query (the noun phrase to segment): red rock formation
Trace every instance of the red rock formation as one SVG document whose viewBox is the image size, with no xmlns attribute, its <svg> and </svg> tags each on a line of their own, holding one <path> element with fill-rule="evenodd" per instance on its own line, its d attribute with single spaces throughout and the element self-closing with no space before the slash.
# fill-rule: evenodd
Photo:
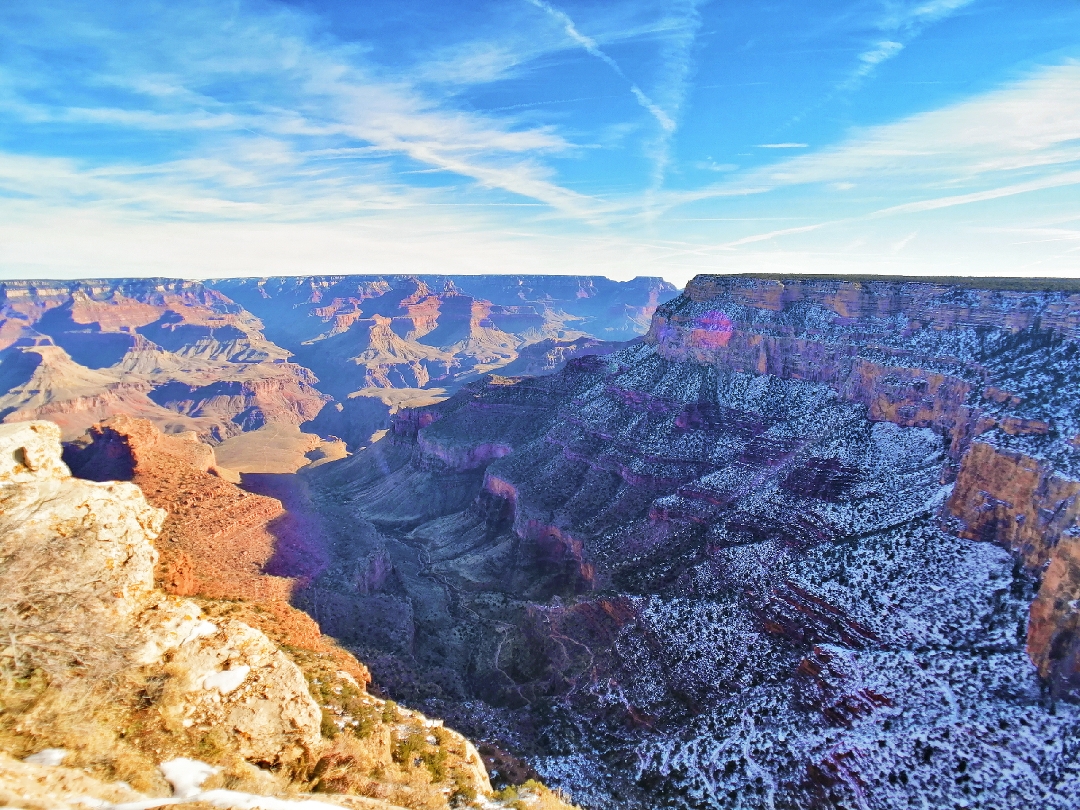
<svg viewBox="0 0 1080 810">
<path fill-rule="evenodd" d="M 721 805 L 893 807 L 924 797 L 933 805 L 965 804 L 975 793 L 1009 807 L 1072 791 L 1050 768 L 1018 790 L 997 763 L 969 776 L 971 762 L 1029 761 L 1033 750 L 1070 764 L 1074 706 L 1049 701 L 1024 648 L 1059 698 L 1078 696 L 1068 680 L 1077 660 L 1080 552 L 1074 510 L 1080 356 L 1066 312 L 1080 301 L 1059 289 L 1025 293 L 894 282 L 792 281 L 699 278 L 682 298 L 660 307 L 648 340 L 609 357 L 570 361 L 555 377 L 470 384 L 441 404 L 397 415 L 392 440 L 309 476 L 323 496 L 370 526 L 333 572 L 384 548 L 399 572 L 419 563 L 420 578 L 403 577 L 366 604 L 408 624 L 380 645 L 379 672 L 408 671 L 391 689 L 423 684 L 482 726 L 496 706 L 511 730 L 495 741 L 590 795 L 589 806 L 688 807 Z M 358 589 L 330 574 L 313 586 L 323 604 Z M 1020 554 L 1043 581 L 1035 605 Z M 1044 724 L 1045 750 L 1015 724 Z M 962 537 L 942 529 L 941 509 L 958 472 L 947 523 Z M 605 795 L 600 778 L 619 787 Z M 495 444 L 511 450 L 492 460 Z"/>
<path fill-rule="evenodd" d="M 836 642 L 854 649 L 863 649 L 881 640 L 867 627 L 851 618 L 841 609 L 791 582 L 785 582 L 782 587 L 777 588 L 760 600 L 753 612 L 766 632 L 783 636 L 797 643 Z"/>
<path fill-rule="evenodd" d="M 867 405 L 872 420 L 895 422 L 903 426 L 933 427 L 947 433 L 952 440 L 953 456 L 958 459 L 974 428 L 975 411 L 964 404 L 971 390 L 971 384 L 957 377 L 899 364 L 886 365 L 856 357 L 857 333 L 846 346 L 794 336 L 764 334 L 746 330 L 736 323 L 721 341 L 715 340 L 714 332 L 698 329 L 696 319 L 686 325 L 658 314 L 645 341 L 655 344 L 668 359 L 714 364 L 733 370 L 827 383 L 835 387 L 847 400 Z"/>
<path fill-rule="evenodd" d="M 45 417 L 60 424 L 70 439 L 94 423 L 118 413 L 147 418 L 167 432 L 194 430 L 203 438 L 219 441 L 270 422 L 298 425 L 315 417 L 328 398 L 313 387 L 317 380 L 306 368 L 287 362 L 288 353 L 264 338 L 259 321 L 220 293 L 197 282 L 136 280 L 62 283 L 6 282 L 0 284 L 0 355 L 6 391 L 0 393 L 0 405 L 8 421 Z"/>
<path fill-rule="evenodd" d="M 156 545 L 160 556 L 155 576 L 165 591 L 182 596 L 198 596 L 220 600 L 236 600 L 253 607 L 245 619 L 287 644 L 316 651 L 345 655 L 321 638 L 318 626 L 309 616 L 289 605 L 295 587 L 321 572 L 325 558 L 304 518 L 287 512 L 278 499 L 252 494 L 217 476 L 213 450 L 192 435 L 165 436 L 148 421 L 119 415 L 91 428 L 84 441 L 70 447 L 65 458 L 77 476 L 99 480 L 130 480 L 140 486 L 149 502 L 169 512 Z M 367 679 L 366 669 L 345 657 L 342 662 Z"/>
<path fill-rule="evenodd" d="M 1013 336 L 1030 334 L 1031 350 L 1043 350 L 1048 363 L 1055 363 L 1054 342 L 1080 338 L 1080 295 L 1070 291 L 1033 293 L 1004 284 L 978 289 L 901 282 L 700 277 L 689 283 L 683 299 L 660 309 L 647 338 L 665 358 L 717 365 L 722 368 L 828 383 L 846 400 L 866 405 L 868 418 L 909 427 L 931 427 L 945 436 L 954 466 L 943 474 L 946 481 L 955 473 L 957 483 L 944 509 L 945 523 L 963 537 L 997 543 L 1018 555 L 1026 569 L 1042 578 L 1028 626 L 1028 651 L 1039 672 L 1060 692 L 1080 687 L 1080 643 L 1077 632 L 1080 580 L 1075 533 L 1080 511 L 1080 480 L 1059 471 L 1044 451 L 1009 449 L 992 436 L 1036 438 L 1046 447 L 1059 440 L 1054 420 L 1044 415 L 1046 388 L 1025 391 L 1020 372 L 1004 384 L 971 358 L 970 350 L 946 337 L 953 331 L 980 329 Z M 694 430 L 723 421 L 720 415 L 690 410 L 680 415 L 678 424 Z M 813 307 L 819 314 L 802 320 L 789 316 L 794 307 Z"/>
<path fill-rule="evenodd" d="M 562 569 L 565 583 L 576 592 L 584 592 L 592 589 L 595 584 L 595 569 L 592 563 L 585 560 L 583 544 L 566 530 L 535 520 L 526 520 L 515 522 L 515 531 L 523 539 L 533 544 L 538 552 L 542 563 L 552 567 Z"/>
<path fill-rule="evenodd" d="M 741 304 L 777 312 L 794 303 L 812 301 L 823 305 L 845 319 L 856 321 L 872 317 L 904 313 L 910 320 L 931 328 L 940 329 L 965 325 L 1004 328 L 1014 331 L 1028 329 L 1038 320 L 1042 327 L 1059 330 L 1072 337 L 1080 336 L 1080 293 L 1063 294 L 1043 311 L 1028 306 L 1031 292 L 996 285 L 994 279 L 985 280 L 983 289 L 972 288 L 970 278 L 963 285 L 975 297 L 944 308 L 941 302 L 955 291 L 957 279 L 943 280 L 937 283 L 913 279 L 893 280 L 886 278 L 879 279 L 843 280 L 835 278 L 793 277 L 778 278 L 703 275 L 695 278 L 686 286 L 685 295 L 693 301 L 708 301 L 727 294 Z"/>
<path fill-rule="evenodd" d="M 973 410 L 964 404 L 972 390 L 970 384 L 951 376 L 927 371 L 922 369 L 886 366 L 861 359 L 856 360 L 842 392 L 847 399 L 867 405 L 869 419 L 876 421 L 888 421 L 906 427 L 934 427 L 949 435 L 954 458 L 961 454 L 972 429 Z"/>
<path fill-rule="evenodd" d="M 1080 338 L 1080 295 L 1070 291 L 1033 293 L 1007 284 L 978 289 L 895 281 L 698 277 L 688 285 L 683 299 L 661 308 L 646 339 L 666 358 L 716 365 L 722 368 L 827 383 L 846 400 L 866 405 L 869 420 L 934 429 L 946 438 L 954 467 L 943 472 L 943 481 L 957 475 L 955 488 L 944 510 L 947 524 L 964 537 L 996 543 L 1018 554 L 1027 570 L 1044 577 L 1029 622 L 1028 651 L 1043 676 L 1066 689 L 1080 684 L 1073 599 L 1080 589 L 1071 533 L 1080 515 L 1080 481 L 1059 472 L 1050 460 L 997 446 L 990 434 L 1055 441 L 1057 426 L 1029 401 L 1047 394 L 1009 388 L 1022 383 L 991 380 L 992 372 L 972 359 L 969 348 L 948 338 L 951 331 L 979 329 L 1009 335 L 1031 334 L 1032 348 L 1044 348 L 1053 362 L 1053 342 Z M 678 425 L 698 429 L 723 422 L 723 415 L 690 409 L 678 417 Z M 818 314 L 801 319 L 789 314 L 809 306 Z"/>
<path fill-rule="evenodd" d="M 418 438 L 418 446 L 426 455 L 437 458 L 451 468 L 460 471 L 477 468 L 485 465 L 494 459 L 508 455 L 512 451 L 508 445 L 501 443 L 481 443 L 473 445 L 455 445 L 447 446 L 427 438 L 422 433 Z"/>
<path fill-rule="evenodd" d="M 1075 535 L 1080 511 L 1080 482 L 1062 475 L 1046 462 L 976 441 L 963 459 L 953 492 L 945 507 L 946 521 L 962 536 L 996 543 L 1015 552 L 1030 571 L 1044 572 L 1037 597 L 1032 605 L 1028 630 L 1028 652 L 1043 677 L 1063 688 L 1080 688 L 1080 611 L 1075 600 L 1080 596 L 1080 538 Z"/>
<path fill-rule="evenodd" d="M 1080 482 L 1062 476 L 1048 464 L 1015 451 L 1001 449 L 976 440 L 963 460 L 953 492 L 945 507 L 946 515 L 955 519 L 958 532 L 964 537 L 994 542 L 1019 554 L 1026 566 L 1037 571 L 1045 566 L 1063 533 L 1074 525 L 1080 513 Z"/>
<path fill-rule="evenodd" d="M 1048 679 L 1056 692 L 1061 693 L 1080 689 L 1080 537 L 1070 534 L 1059 541 L 1052 551 L 1048 566 L 1043 574 L 1038 594 L 1031 607 L 1028 629 L 1027 649 L 1042 676 Z"/>
</svg>

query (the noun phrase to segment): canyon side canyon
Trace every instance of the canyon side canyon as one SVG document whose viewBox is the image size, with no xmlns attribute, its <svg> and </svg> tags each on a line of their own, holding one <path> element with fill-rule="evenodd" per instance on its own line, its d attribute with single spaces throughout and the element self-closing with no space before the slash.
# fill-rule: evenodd
<svg viewBox="0 0 1080 810">
<path fill-rule="evenodd" d="M 217 778 L 236 793 L 271 778 L 278 790 L 321 790 L 414 807 L 481 801 L 561 806 L 557 787 L 583 808 L 1076 808 L 1080 785 L 1080 282 L 1015 280 L 698 276 L 680 293 L 662 281 L 561 277 L 357 277 L 1 283 L 0 400 L 12 464 L 4 519 L 71 488 L 85 504 L 119 498 L 132 510 L 113 602 L 96 592 L 85 596 L 141 652 L 120 662 L 79 662 L 128 674 L 115 723 L 144 731 L 70 756 L 97 779 L 125 779 L 170 757 L 216 757 Z M 54 706 L 0 712 L 5 752 L 20 758 L 63 743 L 40 731 Z M 4 652 L 31 694 L 50 678 L 76 677 L 45 655 L 35 670 L 33 644 Z M 28 639 L 71 621 L 58 607 L 26 612 L 35 597 L 5 597 Z M 178 686 L 200 666 L 215 683 L 258 670 L 236 696 L 202 701 Z M 251 731 L 262 699 L 290 708 L 291 728 Z M 0 576 L 39 563 L 8 542 Z M 247 746 L 208 739 L 224 715 Z M 164 795 L 168 773 L 126 789 Z M 0 761 L 0 780 L 32 766 L 8 757 Z M 101 566 L 94 543 L 79 539 L 76 551 Z M 424 737 L 435 716 L 457 731 Z"/>
</svg>

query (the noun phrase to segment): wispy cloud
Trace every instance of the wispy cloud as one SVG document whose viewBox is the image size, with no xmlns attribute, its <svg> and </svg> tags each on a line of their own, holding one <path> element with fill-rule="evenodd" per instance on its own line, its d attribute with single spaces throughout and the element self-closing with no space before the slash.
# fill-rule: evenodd
<svg viewBox="0 0 1080 810">
<path fill-rule="evenodd" d="M 671 25 L 664 38 L 660 54 L 661 68 L 655 82 L 654 96 L 659 98 L 668 112 L 673 124 L 670 128 L 664 128 L 649 146 L 649 151 L 653 164 L 651 192 L 659 190 L 663 185 L 671 163 L 672 144 L 685 104 L 687 94 L 694 72 L 694 47 L 702 22 L 699 10 L 702 0 L 682 0 L 669 5 Z"/>
<path fill-rule="evenodd" d="M 955 191 L 958 197 L 1026 183 L 1053 183 L 1053 177 L 1066 176 L 1080 164 L 1080 63 L 1071 63 L 1043 70 L 1022 81 L 942 109 L 914 115 L 897 122 L 856 131 L 839 144 L 738 175 L 722 184 L 672 197 L 672 201 L 690 201 L 712 197 L 765 193 L 786 187 L 820 184 L 834 187 L 875 189 L 882 197 L 942 197 L 941 191 Z"/>
<path fill-rule="evenodd" d="M 872 217 L 881 217 L 938 210 L 955 206 L 989 201 L 1022 194 L 1069 186 L 1080 185 L 1080 171 L 1073 171 L 1053 175 L 1039 179 L 966 194 L 951 195 L 907 203 L 878 210 L 868 216 Z"/>
<path fill-rule="evenodd" d="M 951 106 L 857 132 L 833 147 L 783 160 L 765 168 L 738 173 L 704 190 L 669 194 L 670 205 L 729 206 L 751 195 L 778 195 L 774 204 L 799 216 L 789 227 L 756 229 L 748 222 L 741 235 L 700 247 L 692 255 L 716 255 L 729 270 L 837 272 L 939 272 L 957 274 L 1075 274 L 1075 247 L 1069 231 L 1058 233 L 1059 223 L 1080 219 L 1080 203 L 1067 204 L 1062 190 L 1080 187 L 1080 64 L 1071 63 L 1039 71 L 1022 81 Z M 806 204 L 794 206 L 780 202 L 794 186 Z M 1028 241 L 1014 238 L 1017 232 L 1037 235 Z"/>
<path fill-rule="evenodd" d="M 630 80 L 618 63 L 602 50 L 594 39 L 580 32 L 572 19 L 564 12 L 543 0 L 526 0 L 531 4 L 549 15 L 560 24 L 568 37 L 591 55 L 604 63 L 621 78 L 628 82 L 630 91 L 642 108 L 649 112 L 664 131 L 673 131 L 676 125 L 670 116 L 647 96 L 636 83 Z"/>
<path fill-rule="evenodd" d="M 331 182 L 326 171 L 308 165 L 305 154 L 312 145 L 371 148 L 386 157 L 399 156 L 473 180 L 481 186 L 537 199 L 573 216 L 588 216 L 589 201 L 585 196 L 561 187 L 536 157 L 570 150 L 574 147 L 548 127 L 522 127 L 513 119 L 442 108 L 440 98 L 428 96 L 406 79 L 383 79 L 350 49 L 309 35 L 310 22 L 296 12 L 241 16 L 223 28 L 214 5 L 195 5 L 179 10 L 149 3 L 140 17 L 146 36 L 129 38 L 121 49 L 88 7 L 41 8 L 38 30 L 60 40 L 52 43 L 22 43 L 23 47 L 68 47 L 99 67 L 92 86 L 64 86 L 70 75 L 21 75 L 24 86 L 8 86 L 0 98 L 0 112 L 25 124 L 60 124 L 175 133 L 188 141 L 189 152 L 230 152 L 229 144 L 242 139 L 246 146 L 232 155 L 249 163 L 260 152 L 259 139 L 283 155 L 273 168 L 251 176 L 247 186 L 284 187 L 297 183 L 317 186 Z M 112 101 L 119 89 L 126 105 L 85 103 L 96 98 Z M 228 183 L 207 186 L 208 196 L 228 194 Z M 83 100 L 81 104 L 65 104 L 47 99 L 64 97 Z M 131 159 L 115 158 L 111 162 L 131 166 Z"/>
<path fill-rule="evenodd" d="M 741 238 L 718 246 L 723 249 L 729 249 L 749 244 L 771 240 L 778 237 L 796 234 L 806 233 L 817 230 L 831 223 L 817 223 L 810 225 L 774 230 Z"/>
<path fill-rule="evenodd" d="M 900 42 L 889 40 L 883 40 L 876 43 L 868 50 L 861 53 L 858 58 L 859 64 L 841 86 L 842 89 L 851 89 L 858 85 L 861 81 L 874 72 L 878 65 L 897 55 L 905 46 Z"/>
<path fill-rule="evenodd" d="M 783 65 L 777 53 L 719 52 L 761 23 L 780 27 L 775 10 L 737 15 L 699 0 L 628 0 L 600 5 L 553 0 L 490 4 L 480 24 L 463 8 L 447 14 L 435 3 L 414 7 L 427 15 L 423 38 L 412 20 L 372 19 L 371 29 L 340 28 L 305 5 L 207 0 L 98 3 L 59 0 L 0 12 L 0 272 L 146 272 L 178 274 L 414 270 L 653 273 L 676 279 L 715 269 L 839 270 L 870 258 L 896 270 L 903 263 L 956 262 L 961 238 L 998 269 L 1007 257 L 1025 268 L 1026 254 L 1012 243 L 1046 244 L 1051 260 L 1076 247 L 1060 217 L 1080 215 L 1080 203 L 1068 203 L 1080 169 L 1080 63 L 1066 63 L 982 96 L 839 136 L 832 124 L 810 121 L 796 130 L 771 127 L 782 99 L 801 104 L 804 76 L 755 81 L 760 64 Z M 853 69 L 864 82 L 930 25 L 964 9 L 969 0 L 872 0 L 810 35 L 817 93 L 838 95 L 836 75 Z M 699 93 L 708 86 L 735 88 L 767 84 L 766 90 Z M 805 45 L 805 20 L 791 19 L 790 30 Z M 887 120 L 894 106 L 874 103 L 874 120 Z M 575 81 L 600 71 L 602 91 Z M 852 25 L 860 31 L 854 67 L 850 47 Z M 1019 212 L 1041 206 L 1040 214 L 1019 222 Z M 711 84 L 694 86 L 699 67 Z"/>
<path fill-rule="evenodd" d="M 840 90 L 853 90 L 874 73 L 879 65 L 897 56 L 904 48 L 906 44 L 917 37 L 930 25 L 973 3 L 975 0 L 907 0 L 885 3 L 884 13 L 875 21 L 875 27 L 883 33 L 886 37 L 873 41 L 858 57 L 857 65 L 840 85 Z"/>
</svg>

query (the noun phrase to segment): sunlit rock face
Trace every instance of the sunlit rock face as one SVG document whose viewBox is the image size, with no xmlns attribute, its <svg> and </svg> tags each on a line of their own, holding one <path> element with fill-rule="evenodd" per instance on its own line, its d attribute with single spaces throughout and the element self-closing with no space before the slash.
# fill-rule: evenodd
<svg viewBox="0 0 1080 810">
<path fill-rule="evenodd" d="M 180 729 L 226 728 L 243 757 L 269 762 L 294 760 L 320 743 L 320 708 L 309 694 L 303 675 L 261 632 L 234 620 L 220 627 L 199 619 L 200 611 L 195 605 L 165 598 L 154 587 L 153 568 L 158 556 L 153 544 L 162 529 L 167 513 L 150 505 L 138 487 L 130 482 L 93 482 L 72 477 L 61 457 L 60 430 L 54 423 L 39 421 L 0 425 L 0 574 L 5 585 L 1 602 L 12 652 L 30 659 L 50 652 L 57 660 L 43 665 L 52 680 L 60 681 L 56 672 L 67 659 L 90 659 L 108 645 L 132 660 L 119 664 L 116 681 L 122 683 L 128 667 L 159 665 L 168 656 L 168 676 L 179 684 L 165 691 L 156 708 Z M 34 724 L 32 712 L 26 712 L 25 724 Z"/>
<path fill-rule="evenodd" d="M 309 428 L 344 438 L 351 448 L 366 445 L 373 432 L 387 427 L 391 413 L 405 406 L 436 401 L 490 372 L 543 375 L 555 372 L 571 357 L 612 352 L 643 335 L 657 306 L 676 295 L 675 287 L 659 278 L 638 278 L 620 283 L 601 277 L 546 276 L 473 276 L 358 275 L 219 280 L 213 285 L 261 319 L 268 335 L 320 378 L 319 387 L 338 401 L 325 407 Z"/>
<path fill-rule="evenodd" d="M 700 277 L 656 313 L 645 343 L 602 357 L 580 357 L 549 378 L 493 378 L 469 385 L 445 403 L 399 414 L 385 440 L 312 474 L 315 497 L 339 525 L 334 563 L 299 596 L 327 631 L 366 653 L 376 680 L 401 697 L 436 706 L 473 734 L 517 755 L 588 807 L 1071 807 L 1080 789 L 1076 697 L 1078 565 L 1076 519 L 1080 297 L 1068 290 L 977 289 L 914 283 Z M 392 574 L 358 587 L 355 562 L 375 555 Z"/>
<path fill-rule="evenodd" d="M 315 417 L 329 398 L 314 387 L 317 381 L 311 371 L 288 361 L 289 353 L 266 339 L 258 320 L 224 295 L 199 282 L 159 279 L 63 281 L 0 281 L 0 415 L 7 423 L 40 417 L 60 424 L 66 439 L 74 438 L 95 422 L 120 413 L 145 418 L 167 432 L 195 431 L 201 438 L 218 442 L 269 423 L 297 426 Z"/>
</svg>

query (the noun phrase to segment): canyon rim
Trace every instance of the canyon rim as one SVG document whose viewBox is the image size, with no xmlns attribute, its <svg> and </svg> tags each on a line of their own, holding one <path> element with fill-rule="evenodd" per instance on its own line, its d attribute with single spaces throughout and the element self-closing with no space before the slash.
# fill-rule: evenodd
<svg viewBox="0 0 1080 810">
<path fill-rule="evenodd" d="M 165 774 L 125 789 L 167 796 L 170 763 L 181 755 L 227 777 L 219 805 L 313 790 L 335 802 L 360 794 L 397 804 L 572 801 L 580 807 L 1072 807 L 1080 787 L 1080 662 L 1078 514 L 1080 287 L 1068 281 L 698 276 L 680 293 L 653 279 L 613 285 L 597 279 L 349 277 L 193 282 L 6 282 L 1 365 L 14 455 L 8 498 L 39 498 L 67 519 L 56 496 L 26 494 L 25 476 L 53 476 L 60 444 L 40 449 L 38 435 L 63 439 L 68 481 L 120 481 L 143 501 L 146 538 L 124 566 L 137 566 L 139 595 L 110 631 L 163 652 L 109 664 L 129 687 L 111 698 L 127 720 L 81 749 L 45 730 L 52 691 L 71 678 L 93 680 L 70 615 L 9 587 L 5 608 L 16 643 L 5 655 L 28 685 L 9 693 L 3 726 L 6 752 L 37 764 L 5 764 L 9 794 L 26 778 L 69 780 L 44 802 L 98 797 L 137 760 Z M 293 730 L 255 729 L 239 707 L 217 721 L 179 685 L 215 675 L 283 707 Z M 63 528 L 27 562 L 23 528 L 6 543 L 5 576 L 35 565 L 73 567 Z M 192 638 L 183 622 L 224 634 L 225 653 L 161 640 L 163 631 Z M 438 717 L 457 732 L 412 743 L 410 718 Z M 42 634 L 75 645 L 57 662 L 28 642 Z M 69 766 L 41 764 L 40 750 L 63 750 Z M 117 508 L 87 500 L 90 520 Z M 34 601 L 45 625 L 24 624 Z"/>
</svg>

